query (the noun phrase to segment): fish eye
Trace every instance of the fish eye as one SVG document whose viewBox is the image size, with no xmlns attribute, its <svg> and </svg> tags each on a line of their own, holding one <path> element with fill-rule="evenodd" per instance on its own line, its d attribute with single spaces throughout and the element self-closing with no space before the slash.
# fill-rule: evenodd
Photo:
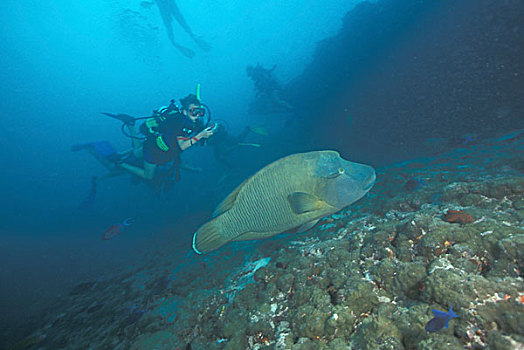
<svg viewBox="0 0 524 350">
<path fill-rule="evenodd" d="M 345 169 L 341 167 L 334 172 L 328 175 L 327 178 L 330 179 L 336 178 L 341 175 L 345 173 Z"/>
</svg>

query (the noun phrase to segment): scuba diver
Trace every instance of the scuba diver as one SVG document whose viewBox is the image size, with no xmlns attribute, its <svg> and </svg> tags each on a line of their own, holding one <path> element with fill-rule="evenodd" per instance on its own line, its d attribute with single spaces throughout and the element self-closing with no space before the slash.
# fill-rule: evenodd
<svg viewBox="0 0 524 350">
<path fill-rule="evenodd" d="M 144 136 L 139 138 L 135 129 L 135 121 L 124 121 L 132 141 L 133 153 L 136 158 L 143 159 L 143 167 L 137 166 L 124 160 L 116 162 L 117 166 L 136 176 L 146 180 L 153 180 L 158 166 L 172 163 L 172 168 L 178 180 L 181 161 L 180 156 L 182 152 L 197 143 L 213 135 L 212 127 L 206 128 L 201 118 L 206 114 L 206 109 L 196 95 L 191 94 L 180 100 L 181 105 L 179 109 L 172 99 L 170 106 L 158 108 L 152 116 L 146 119 L 139 129 Z"/>
<path fill-rule="evenodd" d="M 246 73 L 253 81 L 255 88 L 257 98 L 263 97 L 279 111 L 289 111 L 293 109 L 293 106 L 282 98 L 283 90 L 281 86 L 272 74 L 276 68 L 276 64 L 270 69 L 266 69 L 258 63 L 255 67 L 248 65 L 246 68 Z M 261 110 L 263 109 L 259 108 L 257 109 Z"/>
<path fill-rule="evenodd" d="M 248 126 L 236 137 L 230 134 L 227 130 L 227 128 L 224 122 L 219 121 L 214 123 L 213 122 L 214 132 L 213 138 L 209 138 L 208 145 L 213 147 L 213 152 L 215 160 L 226 168 L 226 172 L 219 182 L 221 182 L 228 177 L 229 173 L 233 170 L 234 166 L 227 160 L 227 156 L 233 151 L 241 147 L 260 147 L 260 144 L 254 143 L 245 143 L 244 141 L 250 132 L 264 136 L 268 135 L 264 127 L 252 127 Z"/>
<path fill-rule="evenodd" d="M 108 140 L 74 145 L 72 151 L 86 150 L 91 154 L 108 170 L 105 175 L 92 177 L 91 190 L 81 206 L 86 207 L 91 205 L 95 197 L 98 183 L 102 180 L 126 174 L 131 174 L 135 184 L 143 179 L 158 192 L 165 192 L 170 189 L 179 178 L 179 170 L 200 171 L 200 169 L 182 164 L 180 156 L 182 152 L 196 143 L 203 144 L 213 133 L 212 127 L 207 127 L 210 121 L 210 113 L 208 107 L 200 102 L 200 99 L 195 95 L 191 94 L 181 99 L 178 106 L 173 99 L 170 105 L 156 109 L 152 116 L 137 118 L 124 114 L 102 113 L 122 122 L 122 132 L 132 140 L 132 149 L 118 153 Z M 137 132 L 136 128 L 138 120 L 145 120 L 140 125 Z M 207 114 L 207 119 L 203 119 Z"/>
<path fill-rule="evenodd" d="M 208 51 L 212 48 L 207 42 L 195 35 L 192 31 L 174 0 L 154 0 L 160 12 L 169 39 L 175 48 L 179 50 L 183 55 L 189 58 L 193 58 L 195 54 L 194 51 L 177 43 L 174 39 L 172 24 L 173 19 L 175 19 L 196 44 L 204 51 Z"/>
</svg>

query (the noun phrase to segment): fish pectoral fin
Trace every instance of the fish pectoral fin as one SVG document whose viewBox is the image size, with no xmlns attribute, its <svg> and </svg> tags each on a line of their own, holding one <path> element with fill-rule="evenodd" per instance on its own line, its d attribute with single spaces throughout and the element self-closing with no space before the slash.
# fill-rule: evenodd
<svg viewBox="0 0 524 350">
<path fill-rule="evenodd" d="M 313 227 L 318 223 L 319 219 L 315 219 L 315 220 L 310 221 L 298 227 L 296 232 L 299 233 L 307 231 Z"/>
<path fill-rule="evenodd" d="M 318 210 L 324 206 L 325 202 L 313 195 L 308 193 L 302 192 L 294 192 L 288 196 L 288 200 L 295 214 L 301 214 L 309 212 Z"/>
</svg>

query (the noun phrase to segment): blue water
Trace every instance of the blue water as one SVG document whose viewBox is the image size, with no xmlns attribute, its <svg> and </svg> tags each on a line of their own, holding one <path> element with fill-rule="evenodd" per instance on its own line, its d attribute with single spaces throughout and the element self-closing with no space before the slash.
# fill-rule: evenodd
<svg viewBox="0 0 524 350">
<path fill-rule="evenodd" d="M 193 32 L 211 45 L 209 52 L 201 49 L 174 20 L 174 39 L 195 52 L 194 58 L 187 58 L 171 45 L 156 5 L 136 0 L 114 0 L 83 2 L 39 0 L 5 1 L 0 12 L 0 114 L 2 170 L 0 176 L 2 207 L 0 214 L 0 326 L 24 325 L 34 312 L 82 280 L 101 278 L 139 263 L 144 254 L 173 251 L 173 259 L 180 259 L 189 251 L 193 231 L 207 219 L 220 200 L 252 173 L 279 157 L 296 152 L 317 149 L 337 149 L 348 159 L 377 166 L 437 153 L 464 145 L 463 135 L 475 134 L 473 142 L 524 128 L 522 27 L 517 14 L 506 13 L 504 7 L 496 9 L 493 1 L 463 1 L 456 5 L 434 1 L 375 1 L 359 5 L 359 0 L 301 1 L 177 1 L 179 7 Z M 200 83 L 202 100 L 211 108 L 213 118 L 224 120 L 233 134 L 239 134 L 247 124 L 265 126 L 269 136 L 251 135 L 252 142 L 261 143 L 261 148 L 246 148 L 233 152 L 229 159 L 236 167 L 227 181 L 220 181 L 225 169 L 214 160 L 210 147 L 195 147 L 182 154 L 186 163 L 203 169 L 201 173 L 182 172 L 182 178 L 169 193 L 159 195 L 143 184 L 133 185 L 127 175 L 101 182 L 92 206 L 79 206 L 89 193 L 91 176 L 104 174 L 104 168 L 86 152 L 70 152 L 72 144 L 109 139 L 119 151 L 130 147 L 130 142 L 120 131 L 121 124 L 99 112 L 125 113 L 135 116 L 149 116 L 153 109 L 193 92 Z M 245 67 L 259 63 L 268 68 L 276 65 L 275 74 L 294 110 L 282 113 L 260 114 L 247 112 L 256 95 Z M 100 238 L 107 227 L 128 217 L 136 218 L 134 226 L 115 239 L 104 243 Z"/>
</svg>

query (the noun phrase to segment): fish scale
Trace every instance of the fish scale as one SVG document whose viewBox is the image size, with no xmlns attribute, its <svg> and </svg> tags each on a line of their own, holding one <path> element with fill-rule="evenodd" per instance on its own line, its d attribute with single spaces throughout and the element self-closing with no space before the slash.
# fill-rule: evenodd
<svg viewBox="0 0 524 350">
<path fill-rule="evenodd" d="M 227 223 L 236 223 L 239 225 L 224 225 L 224 230 L 232 233 L 236 231 L 232 236 L 236 236 L 239 234 L 250 231 L 256 231 L 257 228 L 264 230 L 272 228 L 276 230 L 282 229 L 286 230 L 293 227 L 293 222 L 282 228 L 282 222 L 288 222 L 293 221 L 293 215 L 286 198 L 282 198 L 282 193 L 277 193 L 277 197 L 271 190 L 273 188 L 278 188 L 285 193 L 297 191 L 291 187 L 297 187 L 295 181 L 288 183 L 282 183 L 281 179 L 288 176 L 284 173 L 283 169 L 277 169 L 278 171 L 270 172 L 269 176 L 256 178 L 253 182 L 249 183 L 245 192 L 238 196 L 238 210 L 233 210 L 231 220 L 227 220 Z M 253 216 L 257 219 L 248 223 L 241 219 L 247 216 Z M 264 213 L 263 217 L 258 213 Z M 271 200 L 272 198 L 277 200 Z"/>
</svg>

